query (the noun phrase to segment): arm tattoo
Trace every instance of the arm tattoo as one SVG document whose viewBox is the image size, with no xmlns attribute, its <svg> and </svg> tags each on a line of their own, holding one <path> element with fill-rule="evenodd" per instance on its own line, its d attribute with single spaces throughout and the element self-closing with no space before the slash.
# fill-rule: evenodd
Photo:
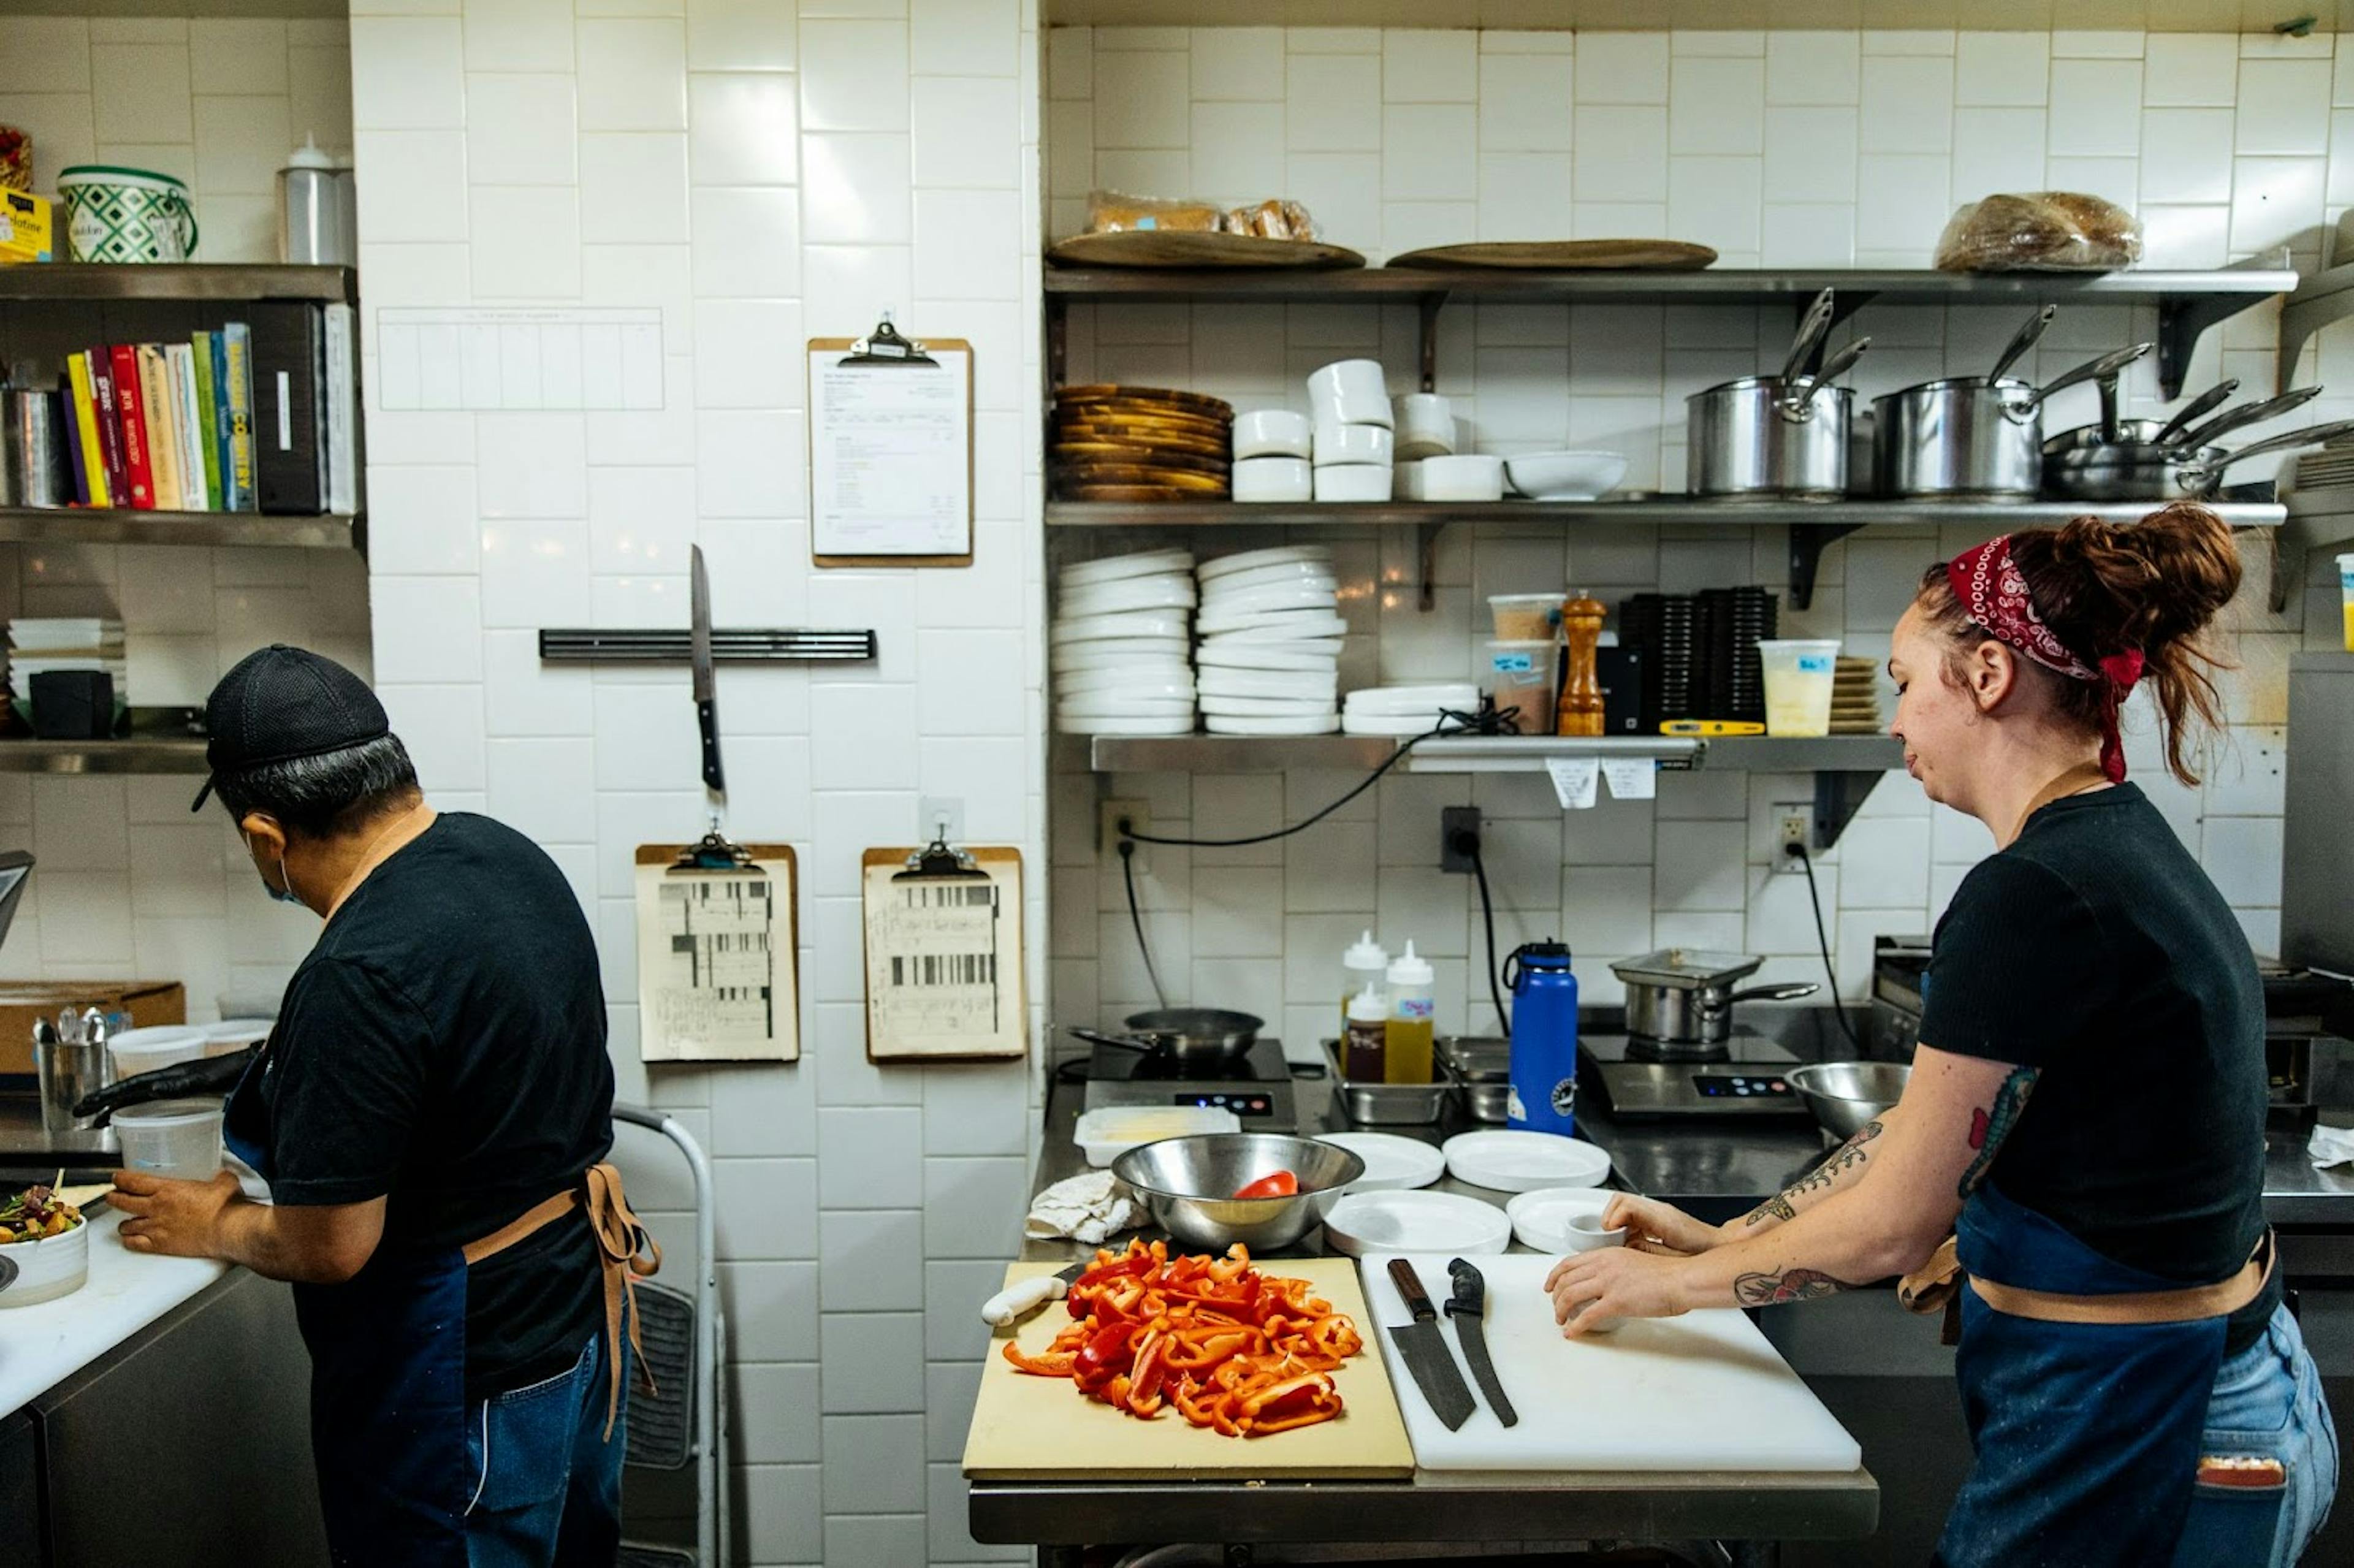
<svg viewBox="0 0 2354 1568">
<path fill-rule="evenodd" d="M 1875 1118 L 1863 1126 L 1810 1173 L 1752 1212 L 1744 1219 L 1744 1225 L 1757 1225 L 1768 1218 L 1785 1221 L 1794 1218 L 1797 1211 L 1791 1200 L 1806 1193 L 1833 1186 L 1843 1174 L 1862 1166 L 1870 1157 L 1863 1147 L 1880 1137 L 1884 1130 L 1883 1123 Z"/>
<path fill-rule="evenodd" d="M 1968 1143 L 1978 1153 L 1958 1183 L 1957 1195 L 1966 1200 L 1982 1184 L 2003 1142 L 2016 1124 L 2039 1077 L 2040 1069 L 2023 1066 L 2014 1068 L 1998 1087 L 1991 1109 L 1974 1110 Z"/>
<path fill-rule="evenodd" d="M 1761 1307 L 1813 1299 L 1860 1287 L 1815 1269 L 1793 1267 L 1786 1271 L 1741 1274 L 1733 1284 L 1737 1303 L 1744 1307 Z"/>
</svg>

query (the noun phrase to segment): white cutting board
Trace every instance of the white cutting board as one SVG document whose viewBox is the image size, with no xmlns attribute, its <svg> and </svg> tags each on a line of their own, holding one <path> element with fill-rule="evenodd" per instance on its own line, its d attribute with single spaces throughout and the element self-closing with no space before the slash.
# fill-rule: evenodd
<svg viewBox="0 0 2354 1568">
<path fill-rule="evenodd" d="M 1702 1310 L 1671 1319 L 1628 1321 L 1608 1334 L 1573 1342 L 1563 1339 L 1542 1284 L 1558 1258 L 1527 1254 L 1474 1258 L 1487 1283 L 1486 1335 L 1499 1376 L 1521 1419 L 1507 1430 L 1479 1394 L 1443 1308 L 1451 1289 L 1446 1254 L 1409 1258 L 1441 1317 L 1441 1330 L 1478 1404 L 1460 1430 L 1448 1433 L 1425 1401 L 1386 1330 L 1412 1319 L 1387 1273 L 1388 1255 L 1362 1258 L 1362 1277 L 1373 1321 L 1378 1324 L 1417 1464 L 1428 1470 L 1850 1471 L 1861 1464 L 1860 1447 L 1739 1308 Z"/>
</svg>

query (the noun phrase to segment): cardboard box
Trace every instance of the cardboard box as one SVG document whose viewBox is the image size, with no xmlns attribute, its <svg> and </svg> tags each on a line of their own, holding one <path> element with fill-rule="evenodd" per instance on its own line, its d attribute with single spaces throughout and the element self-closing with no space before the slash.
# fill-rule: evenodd
<svg viewBox="0 0 2354 1568">
<path fill-rule="evenodd" d="M 0 982 L 0 1074 L 32 1074 L 36 1070 L 32 1054 L 32 1029 L 36 1019 L 46 1016 L 54 1021 L 59 1010 L 70 1004 L 78 1011 L 94 1006 L 107 1012 L 128 1012 L 135 1028 L 186 1022 L 185 989 L 179 981 L 33 980 Z"/>
<path fill-rule="evenodd" d="M 54 260 L 53 206 L 48 199 L 16 190 L 0 190 L 0 262 L 47 262 Z"/>
</svg>

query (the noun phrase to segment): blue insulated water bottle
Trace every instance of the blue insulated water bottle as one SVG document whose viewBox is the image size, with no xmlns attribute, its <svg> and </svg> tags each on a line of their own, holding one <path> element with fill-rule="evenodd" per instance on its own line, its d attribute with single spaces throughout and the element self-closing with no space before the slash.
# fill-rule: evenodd
<svg viewBox="0 0 2354 1568">
<path fill-rule="evenodd" d="M 1515 998 L 1510 1033 L 1510 1092 L 1508 1123 L 1511 1128 L 1572 1136 L 1577 1065 L 1578 985 L 1571 968 L 1571 952 L 1564 943 L 1550 940 L 1524 944 L 1508 958 L 1505 979 Z"/>
</svg>

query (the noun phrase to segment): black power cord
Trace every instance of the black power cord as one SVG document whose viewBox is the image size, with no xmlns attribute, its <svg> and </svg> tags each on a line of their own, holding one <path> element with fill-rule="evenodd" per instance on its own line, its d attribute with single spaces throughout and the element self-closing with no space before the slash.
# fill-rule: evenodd
<svg viewBox="0 0 2354 1568">
<path fill-rule="evenodd" d="M 1158 1006 L 1165 1010 L 1167 1006 L 1166 994 L 1157 973 L 1142 927 L 1133 874 L 1134 842 L 1124 836 L 1119 846 L 1127 904 L 1137 942 Z"/>
<path fill-rule="evenodd" d="M 1480 834 L 1476 832 L 1467 831 L 1457 833 L 1452 847 L 1470 860 L 1480 900 L 1485 934 L 1485 962 L 1483 969 L 1500 1031 L 1509 1039 L 1511 1024 L 1498 977 L 1493 906 L 1483 858 Z"/>
<path fill-rule="evenodd" d="M 1860 1057 L 1863 1054 L 1862 1044 L 1855 1032 L 1839 993 L 1839 983 L 1820 904 L 1819 889 L 1810 853 L 1803 843 L 1793 842 L 1786 845 L 1786 853 L 1798 857 L 1808 883 L 1810 903 L 1828 982 L 1831 1005 L 1841 1030 Z"/>
</svg>

